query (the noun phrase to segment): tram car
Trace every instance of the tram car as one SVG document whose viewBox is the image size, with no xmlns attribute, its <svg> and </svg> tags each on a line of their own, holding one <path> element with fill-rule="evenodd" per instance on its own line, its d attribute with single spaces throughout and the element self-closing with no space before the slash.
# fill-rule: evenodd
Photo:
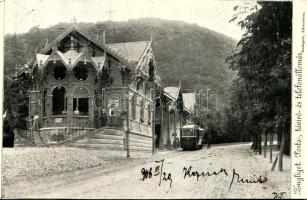
<svg viewBox="0 0 307 200">
<path fill-rule="evenodd" d="M 184 150 L 197 150 L 202 149 L 203 146 L 205 142 L 204 137 L 204 129 L 201 128 L 197 125 L 186 125 L 182 127 L 180 133 L 180 138 L 181 148 Z"/>
</svg>

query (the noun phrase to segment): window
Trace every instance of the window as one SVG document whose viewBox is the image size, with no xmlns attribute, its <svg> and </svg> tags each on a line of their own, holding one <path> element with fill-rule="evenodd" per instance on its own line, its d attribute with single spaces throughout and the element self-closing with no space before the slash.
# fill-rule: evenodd
<svg viewBox="0 0 307 200">
<path fill-rule="evenodd" d="M 42 113 L 43 117 L 46 116 L 46 102 L 47 98 L 46 100 L 47 94 L 47 89 L 44 89 L 42 103 Z"/>
<path fill-rule="evenodd" d="M 60 86 L 54 89 L 52 93 L 52 114 L 55 115 L 65 114 L 66 112 L 67 105 L 66 96 L 66 91 L 64 87 L 60 87 Z"/>
<path fill-rule="evenodd" d="M 151 104 L 149 103 L 147 107 L 148 111 L 148 124 L 152 123 L 151 122 L 151 113 L 152 115 L 151 110 Z"/>
<path fill-rule="evenodd" d="M 156 102 L 154 102 L 155 104 L 155 108 L 156 110 L 160 108 L 161 108 L 161 104 L 162 102 L 159 95 L 158 97 L 157 95 L 157 99 L 156 97 L 154 101 Z"/>
<path fill-rule="evenodd" d="M 61 64 L 62 65 L 59 65 L 55 66 L 54 70 L 53 71 L 54 78 L 57 80 L 63 80 L 66 76 L 66 68 L 65 66 Z"/>
<path fill-rule="evenodd" d="M 193 130 L 194 129 L 187 129 L 183 130 L 183 132 L 182 136 L 188 137 L 192 137 L 196 135 L 195 134 Z"/>
<path fill-rule="evenodd" d="M 155 71 L 154 66 L 153 59 L 150 59 L 149 64 L 149 80 L 147 81 L 153 82 L 154 81 Z"/>
<path fill-rule="evenodd" d="M 83 81 L 87 79 L 88 75 L 88 68 L 87 70 L 86 66 L 82 65 L 79 65 L 75 67 L 74 70 L 74 74 L 77 79 L 81 81 Z"/>
<path fill-rule="evenodd" d="M 135 94 L 132 98 L 132 119 L 134 119 L 135 121 L 136 117 L 136 102 L 137 104 Z"/>
<path fill-rule="evenodd" d="M 78 115 L 85 116 L 89 115 L 89 94 L 87 89 L 83 87 L 79 87 L 75 89 L 73 93 L 73 111 L 74 115 Z"/>
<path fill-rule="evenodd" d="M 122 68 L 121 67 L 121 72 L 122 82 L 122 86 L 125 86 L 126 84 L 126 73 L 124 69 Z"/>
<path fill-rule="evenodd" d="M 140 122 L 144 122 L 144 108 L 145 106 L 144 105 L 145 103 L 143 99 L 141 99 L 140 112 Z"/>
</svg>

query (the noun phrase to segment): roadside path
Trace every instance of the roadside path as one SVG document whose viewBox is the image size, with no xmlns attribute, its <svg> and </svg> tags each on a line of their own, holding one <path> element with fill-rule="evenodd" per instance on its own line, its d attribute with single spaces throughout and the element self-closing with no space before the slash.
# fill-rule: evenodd
<svg viewBox="0 0 307 200">
<path fill-rule="evenodd" d="M 238 144 L 236 145 L 214 146 L 209 149 L 205 149 L 198 151 L 173 151 L 163 155 L 159 154 L 152 158 L 132 160 L 122 160 L 110 166 L 102 166 L 75 172 L 67 174 L 63 174 L 52 177 L 42 178 L 34 182 L 26 183 L 20 183 L 3 188 L 2 192 L 6 198 L 22 197 L 23 198 L 273 198 L 273 192 L 283 192 L 290 193 L 290 158 L 285 155 L 284 166 L 284 172 L 270 171 L 271 165 L 268 158 L 264 159 L 262 155 L 256 155 L 250 150 L 250 146 L 245 144 Z M 228 176 L 223 173 L 213 176 L 199 177 L 198 182 L 196 177 L 184 178 L 184 167 L 189 168 L 189 166 L 193 167 L 191 171 L 206 172 L 219 172 L 223 167 L 227 172 Z M 269 178 L 265 183 L 244 184 L 234 181 L 229 191 L 229 189 L 233 173 L 233 169 L 242 177 L 252 180 L 260 176 Z M 160 176 L 154 176 L 155 166 L 160 164 L 154 162 L 164 159 L 163 170 L 166 174 L 171 173 L 172 184 L 170 188 L 170 181 L 162 181 L 159 187 Z M 148 178 L 143 181 L 141 171 L 142 168 L 149 169 L 153 166 L 153 173 L 152 178 Z"/>
</svg>

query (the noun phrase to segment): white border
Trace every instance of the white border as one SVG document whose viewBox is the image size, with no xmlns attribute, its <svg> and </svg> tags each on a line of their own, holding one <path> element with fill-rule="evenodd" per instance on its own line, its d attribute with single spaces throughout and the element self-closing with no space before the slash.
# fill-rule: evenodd
<svg viewBox="0 0 307 200">
<path fill-rule="evenodd" d="M 307 101 L 304 101 L 306 98 L 307 87 L 306 82 L 306 76 L 307 72 L 306 65 L 307 61 L 306 52 L 306 45 L 303 44 L 303 38 L 306 33 L 306 22 L 307 0 L 293 0 L 293 16 L 292 23 L 293 21 L 292 30 L 293 45 L 292 58 L 292 113 L 291 136 L 291 159 L 292 163 L 291 172 L 291 198 L 307 198 L 307 183 L 306 185 L 307 178 L 306 174 L 307 164 L 306 159 L 307 155 L 306 138 L 307 128 L 307 124 L 302 122 L 307 121 L 306 113 L 307 115 Z M 293 86 L 298 85 L 298 77 L 295 71 L 298 67 L 299 57 L 300 53 L 302 53 L 302 92 L 302 98 L 297 100 L 297 93 L 295 93 L 296 88 Z M 302 168 L 305 172 L 301 171 L 300 177 L 301 186 L 300 184 L 301 189 L 300 194 L 296 189 L 298 180 L 296 176 L 298 175 L 298 171 L 297 163 L 301 163 Z M 297 115 L 300 111 L 301 115 L 301 130 L 299 131 L 296 126 L 298 121 Z M 301 157 L 298 156 L 298 145 L 294 145 L 299 142 L 298 141 L 299 138 L 301 138 Z M 303 106 L 300 109 L 297 105 L 300 100 Z M 305 33 L 301 32 L 304 25 Z M 302 48 L 304 48 L 304 52 L 302 52 Z M 305 14 L 305 20 L 303 20 L 304 16 Z"/>
</svg>

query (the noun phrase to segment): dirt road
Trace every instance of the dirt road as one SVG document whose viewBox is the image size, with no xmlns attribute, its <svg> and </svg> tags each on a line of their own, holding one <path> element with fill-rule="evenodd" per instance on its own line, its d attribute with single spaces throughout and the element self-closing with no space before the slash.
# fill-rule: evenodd
<svg viewBox="0 0 307 200">
<path fill-rule="evenodd" d="M 127 162 L 110 168 L 94 168 L 68 174 L 63 174 L 55 177 L 47 178 L 42 178 L 34 182 L 28 183 L 20 183 L 2 188 L 3 197 L 12 198 L 16 197 L 29 198 L 274 198 L 273 192 L 286 192 L 289 196 L 290 192 L 290 158 L 285 156 L 283 172 L 274 171 L 270 171 L 271 165 L 268 158 L 265 158 L 261 155 L 255 155 L 247 144 L 240 144 L 236 145 L 216 146 L 209 149 L 205 149 L 198 151 L 179 151 L 168 154 L 164 156 L 154 157 L 152 160 Z M 246 182 L 246 179 L 253 183 L 242 183 L 241 178 Z M 199 173 L 198 181 L 196 171 Z M 146 175 L 144 170 L 149 170 Z M 152 166 L 151 176 L 149 172 Z M 162 158 L 164 160 L 162 168 Z M 141 172 L 143 168 L 143 176 Z M 233 183 L 231 183 L 234 176 Z M 188 170 L 191 165 L 190 171 Z"/>
</svg>

